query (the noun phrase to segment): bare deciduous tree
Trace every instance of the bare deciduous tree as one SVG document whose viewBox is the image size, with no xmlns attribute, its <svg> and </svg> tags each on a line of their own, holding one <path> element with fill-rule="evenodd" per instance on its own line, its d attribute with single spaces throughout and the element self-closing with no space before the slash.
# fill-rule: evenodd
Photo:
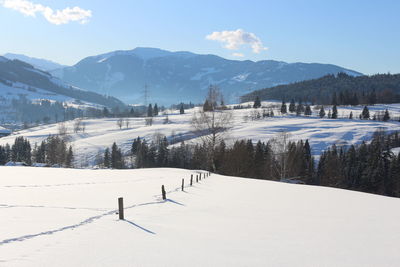
<svg viewBox="0 0 400 267">
<path fill-rule="evenodd" d="M 215 149 L 216 145 L 220 143 L 225 137 L 227 133 L 231 127 L 232 119 L 232 114 L 229 110 L 218 109 L 218 100 L 221 99 L 221 94 L 217 86 L 211 86 L 210 85 L 206 102 L 209 106 L 205 109 L 195 112 L 192 119 L 191 123 L 194 130 L 199 136 L 208 149 L 208 157 L 210 161 L 211 168 L 215 171 Z"/>
<path fill-rule="evenodd" d="M 153 118 L 151 117 L 149 117 L 145 119 L 145 122 L 146 126 L 152 126 L 153 122 Z"/>
<path fill-rule="evenodd" d="M 75 133 L 79 133 L 77 132 L 82 131 L 82 124 L 83 126 L 82 119 L 81 118 L 75 119 L 73 126 L 74 132 Z"/>
<path fill-rule="evenodd" d="M 123 118 L 119 118 L 121 119 L 118 119 L 116 123 L 118 124 L 116 125 L 120 128 L 118 129 L 121 129 L 123 125 Z"/>
<path fill-rule="evenodd" d="M 274 163 L 275 171 L 280 174 L 279 175 L 281 180 L 286 178 L 287 177 L 287 173 L 288 149 L 288 145 L 290 136 L 288 132 L 283 131 L 279 133 L 275 137 L 270 140 L 270 144 L 276 159 L 279 163 L 278 165 Z"/>
<path fill-rule="evenodd" d="M 67 134 L 68 130 L 68 129 L 65 124 L 66 123 L 62 122 L 58 124 L 58 134 L 61 136 L 65 136 Z"/>
</svg>

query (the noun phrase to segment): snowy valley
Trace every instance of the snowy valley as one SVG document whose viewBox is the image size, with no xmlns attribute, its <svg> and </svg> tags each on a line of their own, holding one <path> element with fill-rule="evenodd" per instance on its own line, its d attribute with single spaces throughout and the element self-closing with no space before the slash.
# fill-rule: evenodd
<svg viewBox="0 0 400 267">
<path fill-rule="evenodd" d="M 318 157 L 322 151 L 333 145 L 344 145 L 359 144 L 363 141 L 370 141 L 374 132 L 378 130 L 395 131 L 400 129 L 400 123 L 396 120 L 400 115 L 400 104 L 379 105 L 369 106 L 371 114 L 388 109 L 393 119 L 387 122 L 357 119 L 363 107 L 338 107 L 339 119 L 320 118 L 315 109 L 312 116 L 297 116 L 293 114 L 280 114 L 280 102 L 262 102 L 265 108 L 253 109 L 252 107 L 244 109 L 234 109 L 230 111 L 233 115 L 231 128 L 226 138 L 229 144 L 241 139 L 251 139 L 255 144 L 260 140 L 265 142 L 282 132 L 287 132 L 291 140 L 309 140 L 313 155 Z M 13 144 L 16 137 L 25 137 L 33 144 L 38 145 L 50 135 L 57 135 L 60 131 L 60 125 L 66 126 L 68 139 L 74 150 L 76 167 L 92 167 L 96 165 L 96 157 L 104 155 L 104 150 L 116 142 L 124 154 L 128 155 L 135 138 L 139 137 L 149 142 L 154 141 L 160 135 L 165 135 L 170 143 L 179 145 L 183 141 L 188 144 L 202 143 L 200 137 L 195 133 L 191 123 L 194 113 L 199 112 L 200 108 L 196 107 L 192 109 L 187 109 L 184 114 L 179 114 L 179 110 L 167 110 L 162 114 L 153 118 L 152 126 L 146 125 L 146 119 L 141 117 L 123 118 L 121 128 L 117 125 L 121 118 L 83 119 L 81 122 L 86 126 L 84 131 L 74 132 L 74 125 L 78 119 L 61 123 L 40 126 L 16 132 L 9 136 L 0 139 L 0 145 Z M 262 116 L 263 111 L 274 111 L 274 117 L 261 118 L 254 120 L 254 116 L 258 115 Z M 350 112 L 354 113 L 354 119 L 348 119 Z M 242 103 L 244 107 L 253 103 Z M 165 123 L 167 117 L 169 123 Z M 325 107 L 327 111 L 329 107 Z"/>
</svg>

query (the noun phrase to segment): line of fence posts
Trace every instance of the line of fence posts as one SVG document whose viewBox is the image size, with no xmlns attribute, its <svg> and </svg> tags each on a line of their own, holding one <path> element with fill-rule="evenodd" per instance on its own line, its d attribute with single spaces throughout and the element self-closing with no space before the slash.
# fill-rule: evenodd
<svg viewBox="0 0 400 267">
<path fill-rule="evenodd" d="M 124 220 L 124 214 L 123 199 L 124 198 L 120 197 L 118 199 L 118 210 L 119 218 L 120 220 Z M 165 187 L 163 184 L 161 188 L 162 195 L 162 199 L 165 200 L 166 200 L 166 194 Z M 203 173 L 198 173 L 200 174 L 196 175 L 196 182 L 202 181 L 201 180 L 201 174 Z M 193 174 L 191 174 L 190 185 L 191 187 L 193 184 Z M 182 179 L 181 190 L 184 191 L 184 179 Z M 204 179 L 206 176 L 209 177 L 211 173 L 209 172 L 205 173 L 204 174 Z"/>
</svg>

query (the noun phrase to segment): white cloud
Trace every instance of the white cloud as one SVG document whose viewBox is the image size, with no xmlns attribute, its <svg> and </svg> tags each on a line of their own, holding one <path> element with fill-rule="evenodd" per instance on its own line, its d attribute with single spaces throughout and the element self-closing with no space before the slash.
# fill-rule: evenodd
<svg viewBox="0 0 400 267">
<path fill-rule="evenodd" d="M 237 57 L 244 57 L 244 54 L 242 53 L 233 53 L 232 56 Z"/>
<path fill-rule="evenodd" d="M 238 50 L 241 46 L 246 44 L 250 45 L 254 53 L 259 53 L 264 50 L 268 50 L 263 45 L 261 41 L 254 33 L 246 32 L 240 28 L 235 31 L 230 31 L 214 32 L 206 36 L 206 39 L 211 40 L 217 41 L 225 43 L 224 47 L 231 50 Z"/>
<path fill-rule="evenodd" d="M 36 17 L 36 13 L 40 13 L 44 16 L 46 20 L 53 24 L 59 25 L 62 24 L 66 24 L 72 21 L 76 21 L 83 24 L 87 22 L 92 15 L 91 10 L 85 10 L 78 7 L 74 7 L 72 8 L 68 7 L 64 9 L 60 10 L 53 10 L 52 8 L 38 4 L 25 0 L 0 0 L 0 3 L 3 7 L 13 9 L 18 11 L 25 15 L 30 16 Z"/>
</svg>

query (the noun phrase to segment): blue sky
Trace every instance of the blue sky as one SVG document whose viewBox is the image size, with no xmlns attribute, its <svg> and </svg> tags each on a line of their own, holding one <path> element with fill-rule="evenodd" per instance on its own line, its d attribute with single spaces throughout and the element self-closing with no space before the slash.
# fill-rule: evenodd
<svg viewBox="0 0 400 267">
<path fill-rule="evenodd" d="M 11 52 L 49 59 L 64 64 L 72 65 L 84 57 L 116 50 L 132 49 L 136 47 L 155 47 L 173 51 L 188 51 L 205 54 L 215 54 L 226 58 L 258 60 L 270 59 L 291 62 L 314 62 L 335 64 L 369 74 L 390 72 L 400 74 L 400 1 L 391 0 L 371 1 L 352 0 L 344 1 L 318 0 L 289 1 L 247 0 L 212 0 L 191 1 L 185 0 L 120 0 L 114 1 L 92 0 L 0 0 L 0 54 Z M 251 43 L 231 43 L 230 47 L 238 50 L 227 49 L 230 43 L 223 42 L 239 29 L 247 36 L 254 38 L 263 49 L 252 49 Z M 35 17 L 26 14 L 27 10 L 20 10 L 27 2 L 33 5 Z M 68 7 L 80 7 L 72 11 L 57 15 L 57 10 L 63 10 Z M 215 32 L 212 38 L 205 38 Z"/>
</svg>

